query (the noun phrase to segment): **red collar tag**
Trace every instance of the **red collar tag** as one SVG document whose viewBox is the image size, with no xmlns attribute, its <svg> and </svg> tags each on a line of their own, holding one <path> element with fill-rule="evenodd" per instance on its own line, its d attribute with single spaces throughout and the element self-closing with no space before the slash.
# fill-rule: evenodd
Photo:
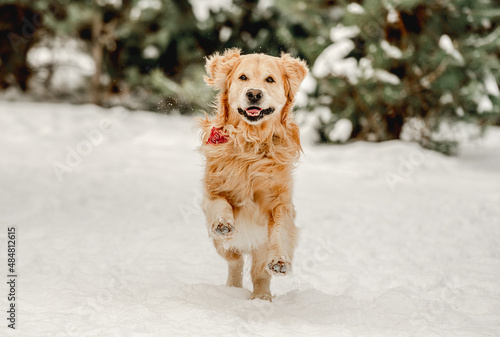
<svg viewBox="0 0 500 337">
<path fill-rule="evenodd" d="M 211 131 L 210 137 L 208 139 L 207 144 L 211 144 L 215 145 L 225 143 L 228 141 L 228 136 L 223 134 L 220 130 L 214 127 L 213 127 Z"/>
</svg>

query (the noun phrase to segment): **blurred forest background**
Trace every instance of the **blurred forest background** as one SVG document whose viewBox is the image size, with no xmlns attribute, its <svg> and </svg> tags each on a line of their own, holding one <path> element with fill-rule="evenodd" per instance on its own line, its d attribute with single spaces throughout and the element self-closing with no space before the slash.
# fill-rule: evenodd
<svg viewBox="0 0 500 337">
<path fill-rule="evenodd" d="M 285 51 L 306 60 L 311 70 L 297 98 L 298 118 L 303 127 L 314 130 L 317 142 L 345 142 L 357 139 L 375 141 L 398 139 L 417 141 L 425 147 L 449 154 L 456 153 L 460 141 L 480 136 L 486 126 L 500 123 L 500 94 L 498 84 L 500 76 L 500 5 L 499 0 L 393 0 L 371 1 L 311 0 L 307 1 L 267 0 L 56 0 L 18 1 L 1 0 L 0 5 L 0 99 L 14 99 L 19 96 L 42 101 L 68 101 L 74 103 L 92 103 L 107 107 L 116 105 L 159 112 L 190 114 L 209 109 L 214 94 L 203 82 L 205 56 L 232 47 L 239 47 L 246 53 L 260 52 L 278 56 Z"/>
</svg>

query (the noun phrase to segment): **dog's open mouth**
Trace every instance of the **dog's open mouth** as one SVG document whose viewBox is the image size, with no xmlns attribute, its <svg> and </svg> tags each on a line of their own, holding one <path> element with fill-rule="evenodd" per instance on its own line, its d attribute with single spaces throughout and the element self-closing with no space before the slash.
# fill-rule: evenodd
<svg viewBox="0 0 500 337">
<path fill-rule="evenodd" d="M 271 107 L 266 109 L 261 109 L 260 107 L 252 106 L 250 107 L 249 107 L 244 110 L 240 108 L 238 108 L 238 112 L 249 120 L 251 121 L 255 121 L 259 120 L 265 116 L 270 114 L 274 112 L 274 108 Z"/>
</svg>

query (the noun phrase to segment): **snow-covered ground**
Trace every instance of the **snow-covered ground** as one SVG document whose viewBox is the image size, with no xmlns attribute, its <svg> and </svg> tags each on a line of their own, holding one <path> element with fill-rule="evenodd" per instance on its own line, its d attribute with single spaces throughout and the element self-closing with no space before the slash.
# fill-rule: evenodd
<svg viewBox="0 0 500 337">
<path fill-rule="evenodd" d="M 343 146 L 305 146 L 305 153 L 295 173 L 295 201 L 301 235 L 292 276 L 272 280 L 273 303 L 247 299 L 252 285 L 247 272 L 243 289 L 225 288 L 226 265 L 211 245 L 199 206 L 203 161 L 196 151 L 197 141 L 191 118 L 103 109 L 88 105 L 78 105 L 0 102 L 0 258 L 3 277 L 0 288 L 0 312 L 4 311 L 0 335 L 49 337 L 78 336 L 395 336 L 500 336 L 500 129 L 491 127 L 484 140 L 468 146 L 458 158 L 450 158 L 398 141 L 375 144 L 361 142 Z M 17 330 L 7 329 L 7 227 L 17 227 Z"/>
</svg>

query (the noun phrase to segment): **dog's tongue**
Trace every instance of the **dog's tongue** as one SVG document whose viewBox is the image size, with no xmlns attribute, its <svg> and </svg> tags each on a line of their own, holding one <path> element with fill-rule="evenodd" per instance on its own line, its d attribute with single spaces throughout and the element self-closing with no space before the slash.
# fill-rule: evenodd
<svg viewBox="0 0 500 337">
<path fill-rule="evenodd" d="M 260 108 L 252 107 L 247 109 L 246 110 L 247 114 L 250 116 L 257 116 L 259 115 L 261 110 Z"/>
</svg>

